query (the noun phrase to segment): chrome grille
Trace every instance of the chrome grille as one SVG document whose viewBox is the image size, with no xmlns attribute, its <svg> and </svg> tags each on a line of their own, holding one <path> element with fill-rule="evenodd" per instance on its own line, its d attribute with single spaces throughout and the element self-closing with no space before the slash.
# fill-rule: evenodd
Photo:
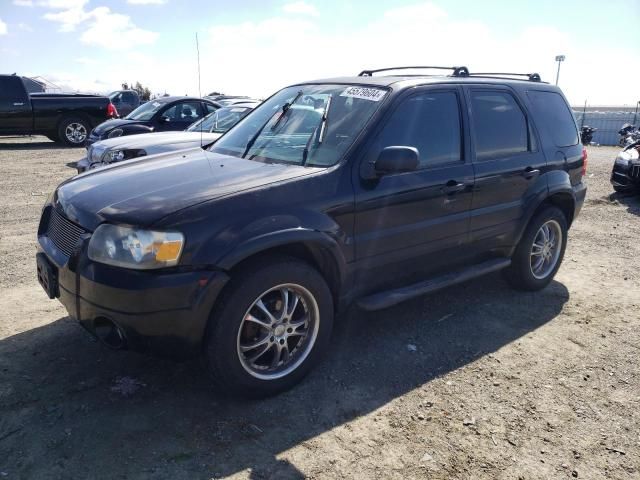
<svg viewBox="0 0 640 480">
<path fill-rule="evenodd" d="M 56 247 L 66 255 L 71 256 L 77 246 L 81 235 L 87 233 L 84 229 L 74 224 L 69 220 L 58 212 L 55 208 L 51 208 L 46 234 Z"/>
<path fill-rule="evenodd" d="M 640 164 L 632 164 L 629 171 L 629 175 L 631 178 L 640 179 Z"/>
</svg>

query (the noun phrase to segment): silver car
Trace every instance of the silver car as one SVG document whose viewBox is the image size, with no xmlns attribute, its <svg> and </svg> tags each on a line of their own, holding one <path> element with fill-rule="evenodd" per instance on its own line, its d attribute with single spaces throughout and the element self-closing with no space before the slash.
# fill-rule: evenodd
<svg viewBox="0 0 640 480">
<path fill-rule="evenodd" d="M 76 166 L 78 173 L 82 173 L 88 170 L 103 167 L 110 164 L 145 156 L 198 147 L 206 147 L 215 141 L 257 106 L 259 102 L 244 102 L 219 109 L 194 123 L 185 130 L 143 134 L 119 137 L 99 141 L 91 145 L 87 151 L 87 156 L 79 161 Z"/>
</svg>

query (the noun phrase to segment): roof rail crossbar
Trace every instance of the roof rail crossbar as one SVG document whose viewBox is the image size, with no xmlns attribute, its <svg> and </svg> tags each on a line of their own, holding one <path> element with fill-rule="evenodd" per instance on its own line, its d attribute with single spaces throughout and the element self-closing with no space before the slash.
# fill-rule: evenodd
<svg viewBox="0 0 640 480">
<path fill-rule="evenodd" d="M 442 66 L 404 66 L 402 67 L 391 67 L 378 69 L 364 70 L 357 75 L 362 77 L 365 76 L 371 77 L 375 73 L 377 73 L 395 70 L 420 69 L 453 70 L 452 76 L 462 77 L 469 75 L 469 71 L 467 67 L 463 66 L 444 67 Z"/>
<path fill-rule="evenodd" d="M 541 82 L 541 76 L 537 73 L 478 73 L 474 72 L 467 75 L 471 76 L 500 77 L 515 76 L 526 77 L 530 81 L 537 82 Z"/>
</svg>

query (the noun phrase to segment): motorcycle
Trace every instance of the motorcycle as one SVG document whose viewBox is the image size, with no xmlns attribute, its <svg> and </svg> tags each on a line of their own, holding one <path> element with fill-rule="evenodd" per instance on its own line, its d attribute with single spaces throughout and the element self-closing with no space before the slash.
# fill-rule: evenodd
<svg viewBox="0 0 640 480">
<path fill-rule="evenodd" d="M 587 125 L 586 125 L 581 128 L 580 136 L 581 134 L 581 140 L 583 145 L 590 145 L 593 139 L 594 134 L 597 130 L 597 128 L 591 127 Z"/>
<path fill-rule="evenodd" d="M 640 140 L 640 130 L 634 125 L 627 123 L 626 122 L 618 132 L 619 137 L 619 146 L 625 147 L 638 140 Z"/>
</svg>

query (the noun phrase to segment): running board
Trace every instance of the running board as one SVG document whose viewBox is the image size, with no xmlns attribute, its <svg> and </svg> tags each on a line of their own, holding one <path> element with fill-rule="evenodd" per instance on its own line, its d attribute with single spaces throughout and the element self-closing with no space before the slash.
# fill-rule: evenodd
<svg viewBox="0 0 640 480">
<path fill-rule="evenodd" d="M 357 303 L 360 308 L 369 311 L 383 309 L 416 297 L 481 276 L 508 267 L 511 263 L 511 259 L 502 259 L 489 260 L 455 272 L 446 274 L 405 287 L 374 294 L 360 299 Z"/>
</svg>

